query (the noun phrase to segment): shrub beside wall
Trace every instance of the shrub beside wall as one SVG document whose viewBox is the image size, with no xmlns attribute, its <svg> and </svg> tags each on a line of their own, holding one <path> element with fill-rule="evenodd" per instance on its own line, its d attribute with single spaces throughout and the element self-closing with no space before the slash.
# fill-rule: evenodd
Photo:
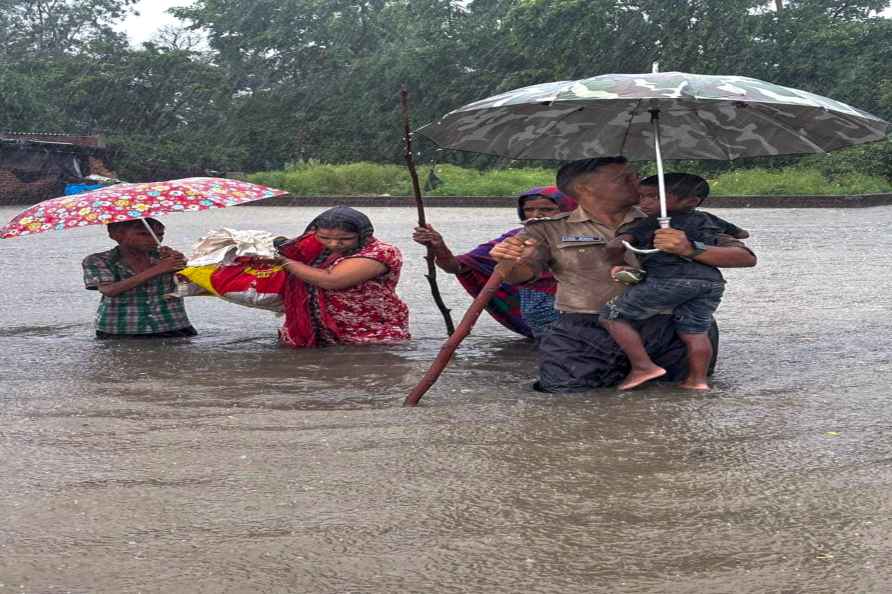
<svg viewBox="0 0 892 594">
<path fill-rule="evenodd" d="M 412 191 L 410 178 L 406 167 L 365 162 L 335 165 L 309 162 L 296 165 L 286 170 L 255 173 L 248 177 L 249 181 L 285 190 L 294 196 L 411 195 Z M 888 192 L 892 191 L 892 184 L 882 176 L 854 172 L 843 167 L 829 171 L 813 165 L 777 169 L 741 169 L 728 171 L 708 179 L 714 195 L 843 195 Z M 431 176 L 431 166 L 419 167 L 418 174 L 426 196 L 502 196 L 518 194 L 531 187 L 554 184 L 554 170 L 543 168 L 508 168 L 483 171 L 446 164 L 433 167 L 435 176 Z M 666 170 L 673 170 L 670 162 Z M 692 174 L 698 171 L 688 168 Z"/>
</svg>

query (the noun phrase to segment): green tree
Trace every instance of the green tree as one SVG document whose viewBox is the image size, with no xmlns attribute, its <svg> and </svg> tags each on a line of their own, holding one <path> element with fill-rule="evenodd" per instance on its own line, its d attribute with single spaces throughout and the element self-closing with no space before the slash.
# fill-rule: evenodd
<svg viewBox="0 0 892 594">
<path fill-rule="evenodd" d="M 91 41 L 106 40 L 123 41 L 123 35 L 112 30 L 112 25 L 124 17 L 138 0 L 0 0 L 0 52 L 6 56 L 27 56 L 56 57 L 66 54 L 78 53 L 84 44 Z"/>
<path fill-rule="evenodd" d="M 875 11 L 887 7 L 889 3 L 885 1 L 868 0 L 844 2 L 825 0 L 807 0 L 796 2 L 788 1 L 780 15 L 770 14 L 763 15 L 765 38 L 760 44 L 762 76 L 775 82 L 829 96 L 886 117 L 892 116 L 892 112 L 877 91 L 887 81 L 892 80 L 892 20 L 875 16 Z"/>
<path fill-rule="evenodd" d="M 214 169 L 267 170 L 298 160 L 401 162 L 402 139 L 398 92 L 404 82 L 411 92 L 413 126 L 417 126 L 473 100 L 521 86 L 615 72 L 648 72 L 656 60 L 663 70 L 748 75 L 830 96 L 892 118 L 892 21 L 875 16 L 888 2 L 873 0 L 787 0 L 779 13 L 765 0 L 339 0 L 196 0 L 191 6 L 174 10 L 188 26 L 207 35 L 207 52 L 181 31 L 168 31 L 138 50 L 110 27 L 129 11 L 136 0 L 0 0 L 0 127 L 103 133 L 112 139 L 122 165 L 132 177 L 149 177 L 159 171 Z M 480 166 L 504 166 L 504 162 L 478 155 L 450 153 L 435 158 Z M 434 147 L 419 140 L 423 163 L 432 158 Z M 864 167 L 870 157 L 852 155 L 853 166 Z M 796 162 L 790 157 L 767 161 L 767 165 Z"/>
</svg>

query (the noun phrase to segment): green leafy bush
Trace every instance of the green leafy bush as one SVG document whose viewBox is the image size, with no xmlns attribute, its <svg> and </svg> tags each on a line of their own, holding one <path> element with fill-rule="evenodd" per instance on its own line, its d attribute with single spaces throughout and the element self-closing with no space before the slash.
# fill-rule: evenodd
<svg viewBox="0 0 892 594">
<path fill-rule="evenodd" d="M 443 183 L 429 192 L 430 195 L 449 196 L 507 196 L 516 195 L 532 187 L 554 184 L 554 170 L 538 168 L 496 169 L 485 171 L 479 171 L 451 165 L 437 165 L 434 170 L 437 178 Z"/>
<path fill-rule="evenodd" d="M 892 184 L 880 175 L 867 175 L 854 168 L 840 166 L 737 169 L 718 173 L 697 170 L 696 163 L 686 163 L 682 166 L 667 164 L 666 171 L 686 171 L 703 175 L 708 178 L 714 195 L 843 195 L 892 191 Z M 405 166 L 361 162 L 337 165 L 314 162 L 300 162 L 291 165 L 286 170 L 255 173 L 247 177 L 250 181 L 282 189 L 296 196 L 399 195 L 403 196 L 412 194 L 410 177 Z M 507 196 L 516 195 L 531 187 L 554 184 L 555 170 L 547 168 L 511 168 L 480 170 L 441 163 L 433 168 L 435 179 L 430 179 L 431 167 L 420 167 L 418 173 L 423 188 L 430 181 L 436 181 L 435 186 L 425 191 L 425 195 L 450 196 Z M 641 164 L 643 173 L 649 171 L 648 164 Z"/>
<path fill-rule="evenodd" d="M 365 162 L 337 165 L 300 162 L 283 171 L 271 171 L 255 173 L 247 177 L 250 181 L 286 190 L 294 196 L 378 195 L 408 195 L 412 193 L 411 180 L 407 169 L 402 166 L 377 164 Z M 433 189 L 423 192 L 427 195 L 454 196 L 492 196 L 515 195 L 531 187 L 552 184 L 554 179 L 554 172 L 547 169 L 518 168 L 483 171 L 451 165 L 437 165 L 434 169 L 438 185 Z M 427 183 L 431 171 L 431 167 L 420 167 L 418 173 L 422 187 Z"/>
<path fill-rule="evenodd" d="M 299 163 L 284 171 L 261 172 L 249 176 L 250 181 L 283 189 L 296 196 L 330 196 L 365 195 L 406 195 L 411 193 L 411 182 L 405 168 L 395 165 L 378 164 L 365 162 L 335 165 L 329 164 Z"/>
<path fill-rule="evenodd" d="M 845 173 L 828 178 L 821 170 L 797 167 L 778 170 L 760 169 L 762 168 L 729 171 L 709 180 L 712 195 L 840 195 L 887 192 L 892 190 L 892 185 L 882 177 L 865 175 L 860 173 Z"/>
<path fill-rule="evenodd" d="M 824 155 L 814 155 L 803 158 L 800 166 L 819 169 L 826 177 L 831 178 L 848 174 L 861 174 L 880 177 L 892 181 L 892 139 L 887 141 L 868 144 L 849 148 Z"/>
</svg>

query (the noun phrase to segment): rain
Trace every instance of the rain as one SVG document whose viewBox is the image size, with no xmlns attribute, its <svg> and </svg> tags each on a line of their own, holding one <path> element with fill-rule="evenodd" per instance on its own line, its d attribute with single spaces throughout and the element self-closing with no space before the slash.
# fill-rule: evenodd
<svg viewBox="0 0 892 594">
<path fill-rule="evenodd" d="M 44 200 L 69 196 L 65 213 L 97 214 L 82 225 L 28 218 L 22 232 L 0 238 L 0 275 L 7 281 L 0 304 L 0 592 L 629 592 L 885 592 L 891 579 L 892 488 L 889 382 L 892 372 L 892 281 L 879 264 L 892 247 L 892 139 L 892 5 L 887 0 L 543 1 L 509 0 L 13 0 L 0 3 L 0 226 Z M 412 150 L 427 218 L 457 256 L 518 227 L 517 194 L 550 183 L 563 160 L 622 146 L 641 175 L 656 174 L 650 104 L 618 109 L 596 125 L 573 101 L 606 101 L 616 94 L 593 77 L 636 74 L 650 93 L 655 63 L 660 74 L 685 73 L 725 79 L 723 90 L 745 95 L 755 79 L 768 107 L 743 107 L 700 95 L 693 116 L 683 103 L 691 82 L 671 83 L 678 109 L 663 112 L 664 168 L 702 175 L 713 189 L 702 208 L 747 229 L 756 267 L 723 269 L 726 293 L 715 316 L 720 332 L 718 365 L 705 393 L 656 382 L 631 391 L 601 388 L 570 394 L 537 393 L 537 346 L 484 312 L 417 407 L 402 406 L 448 339 L 443 317 L 431 298 L 425 248 L 411 239 L 418 217 L 406 159 L 399 89 L 407 88 Z M 166 228 L 158 241 L 188 255 L 200 238 L 255 229 L 267 243 L 299 236 L 322 210 L 340 204 L 356 206 L 374 223 L 374 236 L 403 252 L 397 296 L 408 305 L 410 341 L 287 349 L 276 340 L 284 317 L 207 294 L 183 297 L 196 336 L 156 340 L 98 340 L 95 333 L 99 292 L 85 290 L 82 260 L 114 246 L 102 223 L 142 218 L 163 199 L 116 203 L 123 183 L 151 185 L 192 178 L 215 179 L 242 195 L 198 196 L 157 216 Z M 454 275 L 437 270 L 438 289 L 457 324 L 474 300 Z M 822 124 L 788 151 L 783 132 L 805 130 L 811 120 Z M 689 121 L 730 136 L 705 141 Z"/>
</svg>

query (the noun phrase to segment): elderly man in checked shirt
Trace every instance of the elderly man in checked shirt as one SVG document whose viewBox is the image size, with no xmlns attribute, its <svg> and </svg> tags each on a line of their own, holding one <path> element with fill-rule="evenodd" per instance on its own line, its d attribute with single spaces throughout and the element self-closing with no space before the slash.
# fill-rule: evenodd
<svg viewBox="0 0 892 594">
<path fill-rule="evenodd" d="M 174 273 L 186 266 L 186 259 L 182 254 L 168 247 L 159 247 L 142 220 L 134 220 L 108 224 L 108 235 L 119 245 L 111 250 L 89 255 L 83 262 L 85 287 L 90 290 L 98 290 L 102 296 L 96 317 L 96 337 L 101 338 L 167 338 L 193 336 L 197 334 L 188 319 L 182 299 L 164 296 L 174 290 Z M 163 238 L 164 226 L 156 219 L 145 219 L 159 240 Z"/>
</svg>

